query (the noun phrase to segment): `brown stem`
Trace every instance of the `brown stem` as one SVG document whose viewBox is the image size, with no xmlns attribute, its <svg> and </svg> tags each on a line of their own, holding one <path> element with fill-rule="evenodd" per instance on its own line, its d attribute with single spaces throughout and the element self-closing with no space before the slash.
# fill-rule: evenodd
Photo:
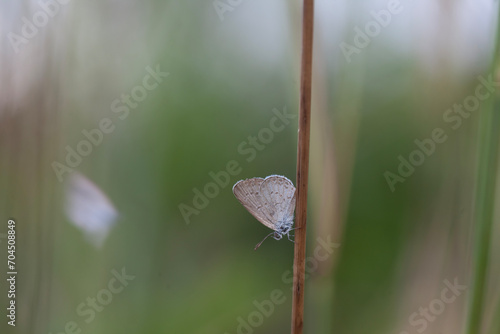
<svg viewBox="0 0 500 334">
<path fill-rule="evenodd" d="M 295 234 L 293 296 L 292 307 L 292 334 L 303 334 L 304 294 L 305 266 L 306 236 L 307 200 L 308 178 L 311 107 L 312 58 L 313 44 L 314 6 L 314 0 L 304 0 L 303 13 L 302 54 L 299 114 L 297 164 L 297 181 L 296 179 L 297 190 L 296 225 L 297 229 Z"/>
</svg>

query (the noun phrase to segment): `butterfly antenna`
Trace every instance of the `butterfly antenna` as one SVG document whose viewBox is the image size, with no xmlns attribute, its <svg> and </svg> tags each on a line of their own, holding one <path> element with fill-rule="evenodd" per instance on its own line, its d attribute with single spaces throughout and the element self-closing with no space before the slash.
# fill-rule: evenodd
<svg viewBox="0 0 500 334">
<path fill-rule="evenodd" d="M 270 236 L 274 234 L 274 232 L 272 232 L 266 236 L 262 241 L 255 246 L 254 251 L 258 249 L 265 240 Z"/>
</svg>

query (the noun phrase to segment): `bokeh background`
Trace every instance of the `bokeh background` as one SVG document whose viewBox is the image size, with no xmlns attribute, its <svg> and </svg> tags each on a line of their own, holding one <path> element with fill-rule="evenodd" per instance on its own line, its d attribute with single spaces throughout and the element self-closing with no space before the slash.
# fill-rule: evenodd
<svg viewBox="0 0 500 334">
<path fill-rule="evenodd" d="M 286 333 L 290 331 L 293 243 L 268 239 L 257 252 L 252 248 L 270 231 L 255 220 L 234 197 L 230 187 L 240 179 L 280 173 L 295 181 L 300 54 L 301 2 L 280 0 L 88 1 L 2 1 L 0 5 L 0 177 L 1 333 Z M 475 192 L 478 161 L 479 122 L 483 107 L 494 101 L 495 86 L 488 96 L 455 130 L 444 118 L 448 109 L 474 95 L 480 79 L 492 76 L 499 1 L 340 1 L 316 0 L 316 11 L 310 171 L 305 333 L 357 334 L 362 333 L 462 333 L 467 316 L 474 271 Z M 498 333 L 500 316 L 499 247 L 500 234 L 497 211 L 491 235 L 492 247 L 482 319 L 483 333 Z M 16 327 L 9 326 L 6 319 L 7 219 L 16 220 L 17 310 Z M 398 174 L 399 164 L 418 148 L 414 140 L 427 140 L 438 127 L 448 138 L 391 189 L 385 173 Z M 465 285 L 450 303 L 439 302 L 447 283 Z M 103 126 L 109 131 L 88 148 L 81 145 L 88 133 Z M 91 151 L 68 167 L 68 150 L 78 150 Z M 120 292 L 108 292 L 120 286 L 114 278 L 124 271 L 130 277 Z M 430 309 L 431 316 L 423 317 L 421 308 Z M 268 131 L 276 123 L 280 131 Z"/>
</svg>

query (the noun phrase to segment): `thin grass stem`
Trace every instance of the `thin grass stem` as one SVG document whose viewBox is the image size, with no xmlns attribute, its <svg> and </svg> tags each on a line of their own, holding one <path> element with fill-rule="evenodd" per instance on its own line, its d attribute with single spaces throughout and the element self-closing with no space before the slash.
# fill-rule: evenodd
<svg viewBox="0 0 500 334">
<path fill-rule="evenodd" d="M 314 1 L 315 0 L 304 0 L 303 9 L 302 46 L 301 77 L 299 112 L 297 164 L 297 178 L 296 180 L 297 188 L 296 226 L 294 255 L 292 315 L 291 334 L 303 334 L 304 298 L 305 264 L 306 240 L 307 197 L 308 183 L 309 155 L 311 111 L 312 56 L 313 52 Z"/>
</svg>

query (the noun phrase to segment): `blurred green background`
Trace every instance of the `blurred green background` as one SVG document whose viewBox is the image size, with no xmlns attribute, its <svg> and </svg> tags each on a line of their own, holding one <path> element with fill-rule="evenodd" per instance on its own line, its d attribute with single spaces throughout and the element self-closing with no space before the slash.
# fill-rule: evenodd
<svg viewBox="0 0 500 334">
<path fill-rule="evenodd" d="M 240 179 L 278 174 L 295 180 L 300 56 L 301 3 L 297 1 L 200 1 L 42 1 L 1 2 L 0 177 L 1 333 L 290 333 L 293 243 L 268 239 L 257 252 L 252 249 L 269 231 L 243 208 L 231 192 L 232 185 Z M 478 77 L 500 81 L 492 70 L 498 1 L 357 2 L 316 0 L 316 11 L 310 169 L 305 333 L 359 334 L 364 333 L 458 333 L 463 332 L 474 270 L 474 213 L 480 113 L 499 95 L 496 85 L 486 87 Z M 498 333 L 499 305 L 499 223 L 495 214 L 481 333 Z M 7 220 L 16 221 L 17 308 L 16 327 L 7 325 Z M 426 141 L 429 154 L 422 153 L 414 169 L 402 178 L 400 155 L 406 162 L 419 147 L 415 141 Z M 442 291 L 455 281 L 464 286 L 450 303 L 442 301 Z M 66 161 L 69 150 L 90 152 L 72 167 Z M 88 192 L 79 194 L 81 183 L 69 186 L 74 175 L 83 175 Z M 434 129 L 443 129 L 442 143 L 428 144 Z M 465 116 L 452 109 L 466 102 L 472 111 Z M 94 133 L 96 144 L 85 146 L 85 133 Z M 391 187 L 387 172 L 400 178 Z M 485 99 L 474 99 L 478 86 Z M 232 174 L 221 172 L 237 162 Z M 100 246 L 91 240 L 99 236 L 105 239 Z M 421 308 L 431 310 L 427 318 Z"/>
</svg>

